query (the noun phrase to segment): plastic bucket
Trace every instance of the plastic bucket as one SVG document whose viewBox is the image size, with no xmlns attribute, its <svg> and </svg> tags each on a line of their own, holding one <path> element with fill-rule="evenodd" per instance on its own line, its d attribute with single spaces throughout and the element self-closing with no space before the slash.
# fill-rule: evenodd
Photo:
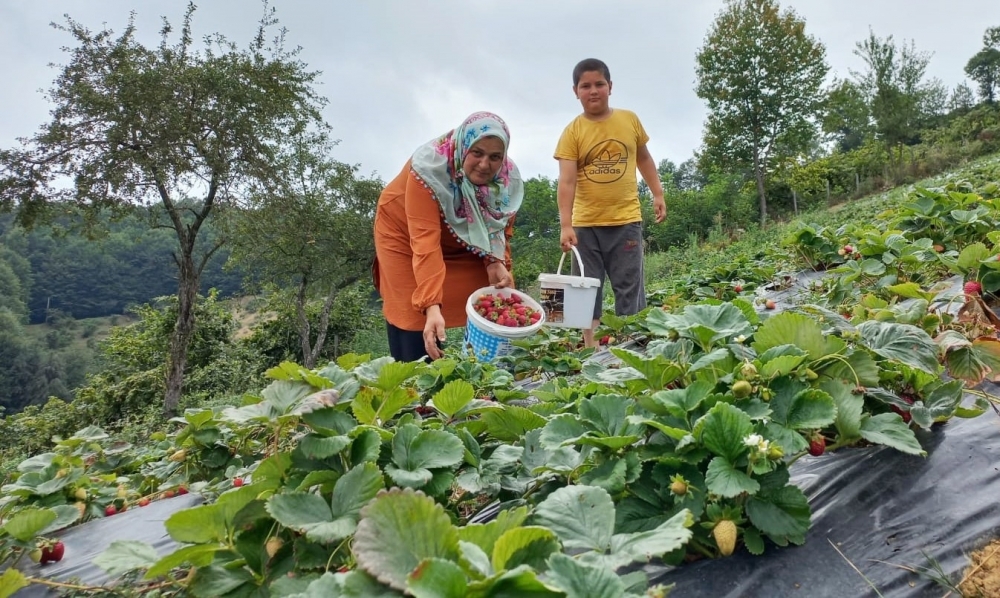
<svg viewBox="0 0 1000 598">
<path fill-rule="evenodd" d="M 580 267 L 580 276 L 562 275 L 561 271 L 566 252 L 561 256 L 556 275 L 544 273 L 539 275 L 541 305 L 545 313 L 546 324 L 555 327 L 589 329 L 593 324 L 594 307 L 601 281 L 595 278 L 585 276 L 584 267 L 576 246 L 570 246 Z"/>
<path fill-rule="evenodd" d="M 481 360 L 492 361 L 509 353 L 512 348 L 511 340 L 529 337 L 535 334 L 545 322 L 545 313 L 540 304 L 528 295 L 515 290 L 506 288 L 485 287 L 477 290 L 468 298 L 466 306 L 467 320 L 464 343 L 467 350 Z M 517 295 L 525 305 L 543 314 L 537 322 L 525 327 L 512 327 L 500 325 L 481 316 L 474 308 L 476 300 L 483 294 L 488 293 L 505 296 Z"/>
</svg>

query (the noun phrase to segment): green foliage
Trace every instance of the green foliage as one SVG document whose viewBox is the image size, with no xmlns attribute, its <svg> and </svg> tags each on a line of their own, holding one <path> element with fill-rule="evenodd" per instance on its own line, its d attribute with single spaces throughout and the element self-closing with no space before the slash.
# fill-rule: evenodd
<svg viewBox="0 0 1000 598">
<path fill-rule="evenodd" d="M 557 181 L 542 177 L 533 177 L 525 182 L 525 193 L 523 201 L 515 219 L 514 234 L 511 243 L 511 251 L 513 258 L 513 277 L 518 288 L 527 289 L 536 284 L 540 273 L 555 273 L 562 252 L 559 245 L 559 224 L 558 207 L 556 197 Z M 564 273 L 568 273 L 570 267 L 569 263 L 564 263 Z"/>
<path fill-rule="evenodd" d="M 852 73 L 866 98 L 875 124 L 875 131 L 889 149 L 901 144 L 914 142 L 918 131 L 929 123 L 931 118 L 940 112 L 944 106 L 943 91 L 939 80 L 925 81 L 924 77 L 931 54 L 917 51 L 913 42 L 897 46 L 891 35 L 882 40 L 870 31 L 868 38 L 856 44 L 855 52 L 865 63 L 866 71 Z"/>
<path fill-rule="evenodd" d="M 767 218 L 765 179 L 772 158 L 796 155 L 808 148 L 816 134 L 814 120 L 819 111 L 821 99 L 820 87 L 828 71 L 823 44 L 805 33 L 805 23 L 790 8 L 780 13 L 777 3 L 772 0 L 729 0 L 712 25 L 704 45 L 697 54 L 697 95 L 708 102 L 709 113 L 705 135 L 705 159 L 729 171 L 750 172 L 757 180 L 761 223 Z"/>
<path fill-rule="evenodd" d="M 991 27 L 986 30 L 983 37 L 984 47 L 971 58 L 965 67 L 965 73 L 979 85 L 979 91 L 981 99 L 988 104 L 993 104 L 996 98 L 997 90 L 1000 85 L 1000 27 Z"/>
<path fill-rule="evenodd" d="M 381 310 L 372 305 L 373 287 L 366 281 L 346 288 L 338 293 L 331 304 L 325 332 L 327 341 L 316 356 L 316 364 L 334 360 L 340 355 L 351 352 L 366 353 L 371 352 L 358 343 L 368 343 L 376 335 L 386 347 L 375 354 L 387 354 L 388 350 Z M 261 310 L 268 315 L 255 325 L 249 336 L 244 341 L 248 349 L 259 355 L 269 367 L 284 361 L 302 362 L 303 350 L 299 335 L 300 327 L 295 299 L 290 292 L 272 288 L 267 294 Z M 309 302 L 305 308 L 311 331 L 316 334 L 320 329 L 324 304 L 322 299 Z"/>
<path fill-rule="evenodd" d="M 170 230 L 150 227 L 147 218 L 161 207 L 115 220 L 105 214 L 97 218 L 90 238 L 74 228 L 83 219 L 83 212 L 75 210 L 50 226 L 39 226 L 29 232 L 15 226 L 11 215 L 0 215 L 0 253 L 18 261 L 33 281 L 23 289 L 32 324 L 45 321 L 47 309 L 58 309 L 78 319 L 120 314 L 130 306 L 147 302 L 176 291 L 176 264 L 173 259 L 177 243 L 176 236 Z M 240 291 L 242 270 L 224 271 L 223 266 L 228 256 L 228 249 L 222 249 L 214 254 L 206 264 L 200 283 L 201 292 L 216 287 L 222 296 L 233 296 Z M 219 232 L 212 223 L 206 223 L 199 244 L 199 251 L 207 251 L 219 238 Z"/>
<path fill-rule="evenodd" d="M 365 180 L 356 176 L 356 169 L 329 158 L 334 144 L 321 133 L 295 139 L 287 150 L 277 157 L 277 177 L 260 185 L 251 195 L 250 206 L 231 215 L 232 262 L 249 271 L 253 271 L 260 281 L 272 288 L 287 288 L 295 308 L 295 325 L 302 362 L 308 366 L 314 364 L 324 349 L 332 306 L 342 292 L 359 281 L 369 278 L 374 254 L 373 236 L 359 232 L 372 229 L 376 204 L 383 185 L 380 180 Z M 308 304 L 317 298 L 321 304 L 317 319 L 310 317 Z M 348 320 L 341 314 L 341 329 Z"/>
</svg>

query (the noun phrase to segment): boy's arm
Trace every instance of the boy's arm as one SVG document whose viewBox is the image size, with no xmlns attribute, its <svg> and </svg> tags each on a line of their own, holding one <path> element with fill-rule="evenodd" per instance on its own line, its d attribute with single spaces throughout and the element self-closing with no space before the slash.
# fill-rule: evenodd
<svg viewBox="0 0 1000 598">
<path fill-rule="evenodd" d="M 559 159 L 559 177 L 557 191 L 557 200 L 559 211 L 561 231 L 560 236 L 560 241 L 563 251 L 570 251 L 570 246 L 574 246 L 578 243 L 572 224 L 573 207 L 577 182 L 577 160 Z"/>
<path fill-rule="evenodd" d="M 653 202 L 655 222 L 660 223 L 665 219 L 666 213 L 666 206 L 662 186 L 656 164 L 649 151 L 646 145 L 642 144 L 637 149 L 637 160 L 636 165 L 643 179 L 649 188 L 653 196 Z"/>
</svg>

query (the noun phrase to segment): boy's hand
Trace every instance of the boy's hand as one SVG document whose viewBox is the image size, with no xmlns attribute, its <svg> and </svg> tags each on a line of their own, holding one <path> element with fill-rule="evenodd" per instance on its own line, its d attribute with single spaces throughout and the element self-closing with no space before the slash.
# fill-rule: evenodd
<svg viewBox="0 0 1000 598">
<path fill-rule="evenodd" d="M 655 197 L 653 201 L 653 205 L 655 218 L 655 223 L 661 223 L 665 219 L 666 215 L 666 206 L 664 198 L 662 197 Z"/>
<path fill-rule="evenodd" d="M 563 226 L 561 229 L 560 243 L 563 251 L 565 252 L 570 251 L 570 248 L 578 243 L 575 231 L 572 226 Z"/>
</svg>

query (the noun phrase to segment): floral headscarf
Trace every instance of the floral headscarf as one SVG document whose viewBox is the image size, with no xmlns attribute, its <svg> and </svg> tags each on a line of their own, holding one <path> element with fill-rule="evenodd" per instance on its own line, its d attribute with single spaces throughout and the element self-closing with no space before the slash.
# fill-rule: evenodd
<svg viewBox="0 0 1000 598">
<path fill-rule="evenodd" d="M 489 255 L 499 260 L 504 260 L 506 243 L 504 230 L 510 220 L 520 207 L 524 192 L 524 186 L 518 168 L 506 155 L 510 138 L 508 127 L 500 117 L 488 112 L 478 112 L 467 117 L 459 127 L 419 147 L 412 156 L 411 168 L 430 190 L 440 206 L 441 212 L 451 231 L 472 251 L 483 257 Z M 480 138 L 495 136 L 503 142 L 505 156 L 500 169 L 487 185 L 472 184 L 465 175 L 462 165 L 469 150 Z"/>
</svg>

